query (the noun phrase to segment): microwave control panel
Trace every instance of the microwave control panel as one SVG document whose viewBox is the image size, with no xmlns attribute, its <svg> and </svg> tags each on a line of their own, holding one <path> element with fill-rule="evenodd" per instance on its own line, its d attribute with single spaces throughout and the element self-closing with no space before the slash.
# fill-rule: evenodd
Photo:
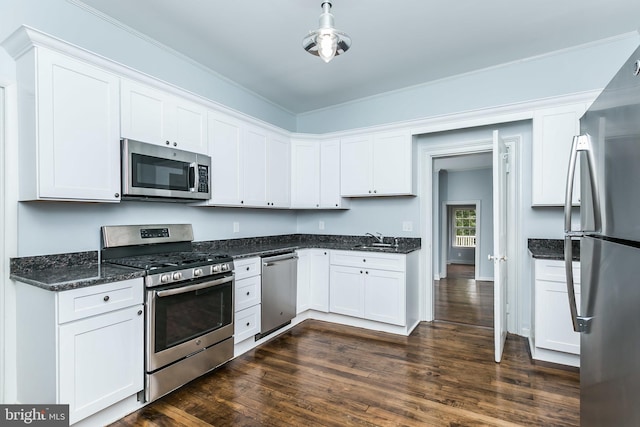
<svg viewBox="0 0 640 427">
<path fill-rule="evenodd" d="M 198 165 L 198 173 L 199 177 L 198 182 L 199 183 L 197 191 L 201 193 L 209 193 L 209 173 L 208 166 L 204 165 Z"/>
</svg>

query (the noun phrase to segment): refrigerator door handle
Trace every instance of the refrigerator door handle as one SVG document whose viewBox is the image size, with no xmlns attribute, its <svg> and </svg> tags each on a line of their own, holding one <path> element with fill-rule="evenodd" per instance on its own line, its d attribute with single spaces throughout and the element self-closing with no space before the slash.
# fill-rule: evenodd
<svg viewBox="0 0 640 427">
<path fill-rule="evenodd" d="M 564 216 L 564 223 L 565 235 L 581 236 L 586 232 L 599 232 L 601 229 L 601 211 L 597 179 L 595 172 L 595 158 L 591 142 L 591 137 L 587 134 L 574 136 L 571 151 L 568 171 L 565 197 Z M 580 152 L 585 152 L 587 159 L 587 169 L 588 169 L 592 200 L 594 226 L 594 230 L 572 230 L 571 223 L 571 219 L 572 199 L 577 159 Z"/>
<path fill-rule="evenodd" d="M 570 310 L 573 328 L 576 333 L 588 332 L 592 317 L 586 317 L 578 315 L 573 273 L 573 260 L 572 235 L 566 235 L 564 245 L 565 268 L 566 272 L 566 283 Z"/>
</svg>

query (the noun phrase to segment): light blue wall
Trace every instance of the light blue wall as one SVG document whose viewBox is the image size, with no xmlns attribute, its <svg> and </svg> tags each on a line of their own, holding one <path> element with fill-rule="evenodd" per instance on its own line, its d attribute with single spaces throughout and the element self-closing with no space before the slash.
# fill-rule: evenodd
<svg viewBox="0 0 640 427">
<path fill-rule="evenodd" d="M 640 38 L 637 33 L 570 50 L 567 50 L 445 79 L 298 115 L 297 128 L 299 132 L 321 133 L 417 119 L 526 101 L 603 88 L 640 42 Z"/>
<path fill-rule="evenodd" d="M 393 237 L 419 237 L 420 217 L 419 218 L 420 201 L 418 197 L 379 197 L 377 198 L 355 198 L 351 200 L 350 209 L 345 211 L 300 211 L 298 215 L 298 230 L 302 233 L 331 234 L 363 235 L 368 232 L 372 233 L 379 232 L 386 236 Z M 413 231 L 402 231 L 402 224 L 405 220 L 412 222 Z M 319 221 L 324 221 L 325 230 L 319 230 Z"/>
<path fill-rule="evenodd" d="M 441 202 L 439 205 L 442 213 L 442 203 L 449 203 L 475 201 L 480 201 L 479 244 L 479 277 L 485 279 L 493 278 L 493 265 L 486 256 L 493 253 L 493 200 L 492 169 L 478 169 L 480 170 L 460 171 L 451 171 L 447 173 L 447 183 L 445 195 L 441 193 Z"/>
<path fill-rule="evenodd" d="M 142 202 L 127 201 L 115 204 L 99 203 L 101 204 L 53 202 L 23 202 L 18 205 L 18 214 L 19 256 L 26 256 L 96 250 L 100 249 L 100 226 L 105 225 L 136 224 L 193 223 L 195 241 L 199 241 L 296 233 L 296 216 L 295 211 L 234 208 L 195 207 L 176 203 Z M 239 222 L 239 233 L 233 233 L 233 222 Z"/>
<path fill-rule="evenodd" d="M 153 43 L 145 40 L 65 0 L 0 0 L 0 41 L 24 24 L 128 66 L 254 117 L 291 131 L 295 131 L 296 121 L 294 115 L 213 72 L 204 68 L 185 58 L 177 56 Z M 4 50 L 0 49 L 0 75 L 13 75 L 12 62 Z"/>
</svg>

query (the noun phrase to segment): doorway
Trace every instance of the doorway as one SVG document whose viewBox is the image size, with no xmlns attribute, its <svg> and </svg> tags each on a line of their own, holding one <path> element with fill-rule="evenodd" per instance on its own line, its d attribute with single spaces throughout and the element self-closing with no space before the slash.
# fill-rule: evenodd
<svg viewBox="0 0 640 427">
<path fill-rule="evenodd" d="M 480 260 L 480 254 L 490 253 L 493 246 L 493 192 L 492 151 L 486 151 L 477 153 L 438 157 L 433 160 L 433 165 L 437 175 L 437 200 L 437 205 L 441 206 L 440 215 L 438 219 L 439 243 L 434 245 L 434 260 L 438 260 L 433 284 L 434 300 L 434 320 L 466 324 L 485 327 L 493 327 L 493 266 L 486 257 Z"/>
<path fill-rule="evenodd" d="M 439 204 L 440 181 L 434 160 L 480 153 L 492 153 L 492 172 L 497 173 L 498 169 L 493 169 L 493 164 L 499 164 L 506 180 L 506 187 L 503 193 L 508 192 L 508 204 L 504 223 L 509 231 L 506 237 L 505 253 L 494 254 L 494 248 L 481 250 L 478 258 L 482 262 L 487 262 L 496 269 L 496 262 L 504 264 L 499 270 L 508 274 L 505 281 L 500 273 L 500 282 L 504 283 L 499 292 L 494 292 L 494 326 L 497 321 L 496 312 L 500 313 L 499 327 L 495 327 L 496 335 L 496 355 L 502 347 L 506 331 L 519 332 L 522 324 L 525 320 L 520 319 L 520 299 L 518 294 L 519 260 L 522 255 L 518 249 L 519 243 L 522 239 L 520 228 L 521 214 L 518 209 L 520 205 L 520 186 L 523 160 L 520 156 L 523 132 L 527 135 L 527 123 L 510 123 L 498 126 L 508 131 L 516 130 L 511 136 L 501 137 L 494 126 L 490 126 L 425 135 L 422 140 L 425 142 L 420 149 L 421 159 L 420 180 L 423 185 L 421 192 L 423 199 L 421 221 L 423 229 L 423 249 L 422 266 L 426 282 L 422 310 L 424 320 L 431 321 L 435 320 L 435 291 L 434 280 L 440 279 L 439 275 L 441 271 L 439 257 L 442 231 L 442 208 Z M 475 279 L 487 279 L 481 275 Z M 494 146 L 501 149 L 494 152 Z M 507 147 L 506 153 L 502 150 Z"/>
</svg>

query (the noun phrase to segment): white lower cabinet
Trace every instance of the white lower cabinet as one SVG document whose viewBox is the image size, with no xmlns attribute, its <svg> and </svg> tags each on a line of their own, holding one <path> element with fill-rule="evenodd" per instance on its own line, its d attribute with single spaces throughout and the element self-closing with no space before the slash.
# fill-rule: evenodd
<svg viewBox="0 0 640 427">
<path fill-rule="evenodd" d="M 60 379 L 60 403 L 70 403 L 70 422 L 80 420 L 101 410 L 143 389 L 143 317 L 139 313 L 142 309 L 139 305 L 120 310 L 61 325 L 59 329 L 60 355 L 59 369 Z"/>
<path fill-rule="evenodd" d="M 329 251 L 324 249 L 303 249 L 295 251 L 298 255 L 297 278 L 297 313 L 299 314 L 309 309 L 324 312 L 329 312 Z"/>
<path fill-rule="evenodd" d="M 330 271 L 330 312 L 334 313 L 347 315 L 361 318 L 365 318 L 365 281 L 364 270 L 358 268 L 332 265 Z"/>
<path fill-rule="evenodd" d="M 332 251 L 330 265 L 330 301 L 329 308 L 330 312 L 341 314 L 402 326 L 406 325 L 406 264 L 405 255 L 349 251 Z"/>
<path fill-rule="evenodd" d="M 235 288 L 234 339 L 234 343 L 238 343 L 255 335 L 260 332 L 261 324 L 261 266 L 259 257 L 234 260 L 235 278 Z"/>
<path fill-rule="evenodd" d="M 144 377 L 144 338 L 143 287 L 142 278 L 59 292 L 55 292 L 20 283 L 16 285 L 17 307 L 17 333 L 20 338 L 17 345 L 18 375 L 18 398 L 19 402 L 69 404 L 69 423 L 73 424 L 143 390 Z"/>
<path fill-rule="evenodd" d="M 567 291 L 564 261 L 535 259 L 535 340 L 534 359 L 570 365 L 579 366 L 580 342 L 580 334 L 573 330 Z M 576 298 L 576 302 L 579 310 L 580 304 L 580 271 L 579 262 L 573 263 Z"/>
</svg>

